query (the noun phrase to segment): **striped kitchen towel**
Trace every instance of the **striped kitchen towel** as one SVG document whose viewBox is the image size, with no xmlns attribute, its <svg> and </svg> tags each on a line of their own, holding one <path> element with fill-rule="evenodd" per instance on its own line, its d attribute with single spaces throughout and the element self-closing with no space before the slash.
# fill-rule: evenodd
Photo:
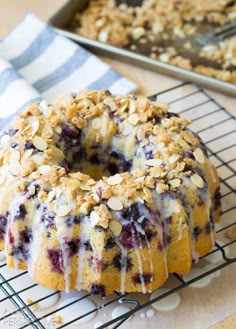
<svg viewBox="0 0 236 329">
<path fill-rule="evenodd" d="M 7 36 L 0 40 L 0 130 L 10 123 L 13 117 L 32 102 L 44 99 L 50 102 L 59 96 L 64 95 L 70 92 L 76 92 L 82 88 L 93 89 L 108 89 L 113 93 L 127 94 L 136 90 L 136 84 L 121 76 L 109 66 L 83 48 L 64 37 L 57 34 L 54 30 L 32 14 L 28 14 L 22 22 Z"/>
</svg>

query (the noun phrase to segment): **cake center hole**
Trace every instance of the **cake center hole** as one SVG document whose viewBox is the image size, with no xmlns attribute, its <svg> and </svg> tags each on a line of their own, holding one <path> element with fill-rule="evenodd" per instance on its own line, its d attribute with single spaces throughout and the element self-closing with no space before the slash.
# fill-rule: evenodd
<svg viewBox="0 0 236 329">
<path fill-rule="evenodd" d="M 130 171 L 132 164 L 132 160 L 126 160 L 123 154 L 118 153 L 114 151 L 107 150 L 105 151 L 101 151 L 98 149 L 93 150 L 84 150 L 79 153 L 79 158 L 74 157 L 73 165 L 69 168 L 71 172 L 77 172 L 79 171 L 90 176 L 92 179 L 98 180 L 104 176 L 109 176 L 117 174 L 115 173 L 120 173 Z"/>
<path fill-rule="evenodd" d="M 125 158 L 123 154 L 113 149 L 112 145 L 106 144 L 105 139 L 100 143 L 95 143 L 95 136 L 93 129 L 84 133 L 80 129 L 70 126 L 65 121 L 62 125 L 62 131 L 58 138 L 57 146 L 63 151 L 65 158 L 61 164 L 63 166 L 67 167 L 70 172 L 81 172 L 88 175 L 93 179 L 98 180 L 104 176 L 108 177 L 115 174 L 129 171 L 132 169 L 133 161 Z"/>
</svg>

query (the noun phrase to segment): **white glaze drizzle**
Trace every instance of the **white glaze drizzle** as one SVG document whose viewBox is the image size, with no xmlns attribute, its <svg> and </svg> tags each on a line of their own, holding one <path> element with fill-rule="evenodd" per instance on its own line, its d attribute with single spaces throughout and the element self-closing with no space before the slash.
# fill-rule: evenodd
<svg viewBox="0 0 236 329">
<path fill-rule="evenodd" d="M 32 220 L 32 225 L 33 239 L 29 247 L 30 257 L 27 264 L 28 268 L 29 275 L 30 275 L 32 279 L 34 276 L 34 271 L 36 267 L 36 263 L 41 252 L 42 244 L 42 237 L 45 230 L 43 223 L 41 223 L 41 219 L 42 213 L 41 209 L 38 209 L 38 211 L 35 211 L 35 216 L 33 222 Z"/>
<path fill-rule="evenodd" d="M 146 293 L 146 287 L 143 276 L 143 269 L 141 255 L 140 251 L 141 247 L 140 246 L 136 246 L 134 250 L 137 258 L 139 271 L 139 274 L 142 290 L 143 293 Z"/>
<path fill-rule="evenodd" d="M 69 297 L 71 298 L 65 300 L 58 305 L 58 309 L 63 308 L 56 313 L 56 316 L 61 316 L 62 318 L 63 323 L 66 323 L 74 319 L 92 311 L 96 308 L 95 302 L 88 298 L 78 301 L 78 296 L 76 297 Z M 96 314 L 96 312 L 91 312 L 91 313 L 84 317 L 73 322 L 73 325 L 80 329 L 80 325 L 86 324 L 94 318 Z M 66 307 L 64 306 L 74 302 L 75 303 Z"/>
<path fill-rule="evenodd" d="M 80 237 L 80 245 L 78 259 L 77 276 L 76 285 L 76 289 L 81 290 L 82 286 L 83 278 L 83 266 L 85 253 L 85 249 L 84 242 L 86 242 L 88 240 L 89 236 L 89 230 L 90 232 L 89 224 L 89 220 L 86 219 L 88 218 L 84 218 L 82 222 L 81 220 L 80 226 L 81 230 Z"/>
<path fill-rule="evenodd" d="M 150 309 L 146 311 L 146 314 L 147 318 L 151 318 L 155 316 L 155 311 L 152 309 Z"/>
<path fill-rule="evenodd" d="M 121 264 L 124 266 L 121 266 L 121 286 L 120 284 L 121 293 L 125 293 L 126 291 L 126 280 L 127 262 L 127 257 L 128 253 L 126 249 L 119 243 L 118 239 L 116 239 L 116 242 L 119 247 L 120 247 L 121 253 Z"/>
<path fill-rule="evenodd" d="M 71 258 L 69 254 L 69 249 L 67 246 L 66 242 L 71 240 L 73 235 L 73 228 L 70 228 L 66 227 L 65 221 L 61 218 L 56 216 L 55 221 L 55 222 L 57 229 L 58 240 L 59 240 L 62 252 L 64 276 L 65 284 L 65 291 L 68 292 L 70 291 L 70 284 L 71 264 Z"/>
<path fill-rule="evenodd" d="M 206 203 L 206 207 L 208 214 L 208 220 L 209 218 L 208 222 L 210 222 L 210 210 L 212 206 L 212 202 L 211 197 L 209 191 L 208 192 L 208 202 Z M 214 247 L 215 243 L 215 228 L 210 227 L 210 234 L 212 242 L 212 248 Z"/>
<path fill-rule="evenodd" d="M 6 256 L 5 255 L 5 251 L 3 250 L 4 251 L 0 251 L 0 265 L 1 263 L 2 262 L 5 260 Z"/>
<path fill-rule="evenodd" d="M 178 307 L 181 301 L 180 296 L 177 292 L 175 292 L 156 302 L 155 302 L 152 304 L 153 308 L 159 311 L 169 311 L 173 310 Z M 150 298 L 150 300 L 151 300 L 162 295 L 163 294 L 169 291 L 168 289 L 162 288 L 153 292 Z"/>
<path fill-rule="evenodd" d="M 11 254 L 12 250 L 16 249 L 19 245 L 20 238 L 19 237 L 20 233 L 19 226 L 19 220 L 14 220 L 15 212 L 15 211 L 21 204 L 25 204 L 26 199 L 25 195 L 24 197 L 20 196 L 22 197 L 17 197 L 12 199 L 10 206 L 11 211 L 10 212 L 10 217 L 7 224 L 5 239 L 5 247 L 6 253 L 7 255 Z M 15 269 L 19 269 L 19 262 L 20 260 L 18 256 L 15 252 L 13 252 L 14 262 L 14 267 Z M 9 243 L 10 235 L 10 234 L 14 235 L 12 244 Z M 12 232 L 11 231 L 11 225 L 14 229 L 14 233 Z"/>
<path fill-rule="evenodd" d="M 150 282 L 151 286 L 149 290 L 150 293 L 152 291 L 153 283 L 153 276 L 154 270 L 152 269 L 154 269 L 153 265 L 152 256 L 150 244 L 146 236 L 146 235 L 145 233 L 145 238 L 148 249 L 149 259 L 150 267 L 150 271 L 152 275 L 150 279 Z"/>
<path fill-rule="evenodd" d="M 152 225 L 156 228 L 160 241 L 161 245 L 164 246 L 164 233 L 168 233 L 166 232 L 164 232 L 164 230 L 161 224 L 161 216 L 162 216 L 161 211 L 162 207 L 161 203 L 160 196 L 155 190 L 153 193 L 153 198 L 155 205 L 156 209 L 158 209 L 161 215 L 160 214 L 160 223 L 157 223 L 154 219 L 154 222 L 150 216 L 148 216 L 148 211 L 147 214 L 148 218 Z M 162 248 L 162 253 L 166 277 L 168 277 L 167 255 L 167 254 L 168 247 L 166 248 Z M 168 212 L 166 217 L 168 218 L 170 215 Z M 166 225 L 165 228 L 166 230 Z"/>
<path fill-rule="evenodd" d="M 214 172 L 213 167 L 210 161 L 208 160 L 210 159 L 207 160 L 209 164 L 208 166 L 211 177 L 213 183 L 216 183 L 216 176 Z"/>
<path fill-rule="evenodd" d="M 197 262 L 198 261 L 200 256 L 198 252 L 196 250 L 195 245 L 195 241 L 192 236 L 192 234 L 194 227 L 192 212 L 192 207 L 189 207 L 189 230 L 191 235 L 190 237 L 191 251 L 192 259 Z M 192 184 L 192 188 L 196 188 L 195 187 L 191 182 L 190 178 L 188 177 L 182 177 L 183 183 L 183 185 L 188 185 Z M 187 198 L 186 201 L 188 201 Z"/>
<path fill-rule="evenodd" d="M 112 319 L 114 319 L 120 316 L 129 312 L 131 310 L 128 307 L 124 306 L 119 306 L 115 307 L 112 311 Z M 127 321 L 131 319 L 131 318 L 130 316 L 128 320 L 127 318 Z"/>
<path fill-rule="evenodd" d="M 122 263 L 123 267 L 121 267 L 121 292 L 124 293 L 125 293 L 126 289 L 126 280 L 127 264 L 127 252 L 124 248 L 120 249 L 122 250 L 121 255 L 121 265 Z"/>
<path fill-rule="evenodd" d="M 140 223 L 141 225 L 142 221 L 146 218 L 143 214 L 135 223 L 135 227 L 138 232 L 145 236 L 145 241 L 147 246 L 149 257 L 150 268 L 151 276 L 150 280 L 151 286 L 152 288 L 153 282 L 153 266 L 151 250 L 149 241 L 148 241 L 145 230 L 141 227 L 142 226 L 136 223 Z M 139 209 L 140 213 L 145 212 L 147 213 L 146 209 L 144 207 L 142 208 L 139 204 Z M 142 243 L 139 238 L 139 243 L 140 247 L 139 248 L 141 251 L 142 253 Z M 149 289 L 152 290 L 152 289 L 153 288 Z M 146 290 L 146 287 L 145 288 Z"/>
</svg>

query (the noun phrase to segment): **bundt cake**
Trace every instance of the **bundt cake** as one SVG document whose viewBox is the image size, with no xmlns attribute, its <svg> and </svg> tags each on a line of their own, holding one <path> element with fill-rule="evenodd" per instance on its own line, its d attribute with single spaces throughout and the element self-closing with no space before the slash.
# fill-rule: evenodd
<svg viewBox="0 0 236 329">
<path fill-rule="evenodd" d="M 34 280 L 47 288 L 62 290 L 84 289 L 92 293 L 106 295 L 114 291 L 123 292 L 151 292 L 163 284 L 170 273 L 175 272 L 181 275 L 188 272 L 193 261 L 210 251 L 214 243 L 214 222 L 220 219 L 220 195 L 218 174 L 208 158 L 206 147 L 198 136 L 187 128 L 189 121 L 169 112 L 167 105 L 153 102 L 146 98 L 133 95 L 125 96 L 116 96 L 104 91 L 82 91 L 77 94 L 61 98 L 50 106 L 44 100 L 39 104 L 33 104 L 15 119 L 11 127 L 1 133 L 0 141 L 0 250 L 5 249 L 7 266 L 28 270 Z"/>
</svg>

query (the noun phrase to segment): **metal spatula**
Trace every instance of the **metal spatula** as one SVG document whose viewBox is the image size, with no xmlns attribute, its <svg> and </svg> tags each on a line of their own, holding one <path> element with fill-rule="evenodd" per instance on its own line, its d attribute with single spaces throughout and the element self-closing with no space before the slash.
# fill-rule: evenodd
<svg viewBox="0 0 236 329">
<path fill-rule="evenodd" d="M 205 46 L 211 44 L 216 44 L 225 39 L 234 35 L 236 35 L 236 22 L 231 23 L 227 24 L 226 24 L 221 27 L 218 28 L 213 31 L 209 32 L 206 33 L 201 35 L 196 38 L 196 42 L 202 46 Z"/>
</svg>

